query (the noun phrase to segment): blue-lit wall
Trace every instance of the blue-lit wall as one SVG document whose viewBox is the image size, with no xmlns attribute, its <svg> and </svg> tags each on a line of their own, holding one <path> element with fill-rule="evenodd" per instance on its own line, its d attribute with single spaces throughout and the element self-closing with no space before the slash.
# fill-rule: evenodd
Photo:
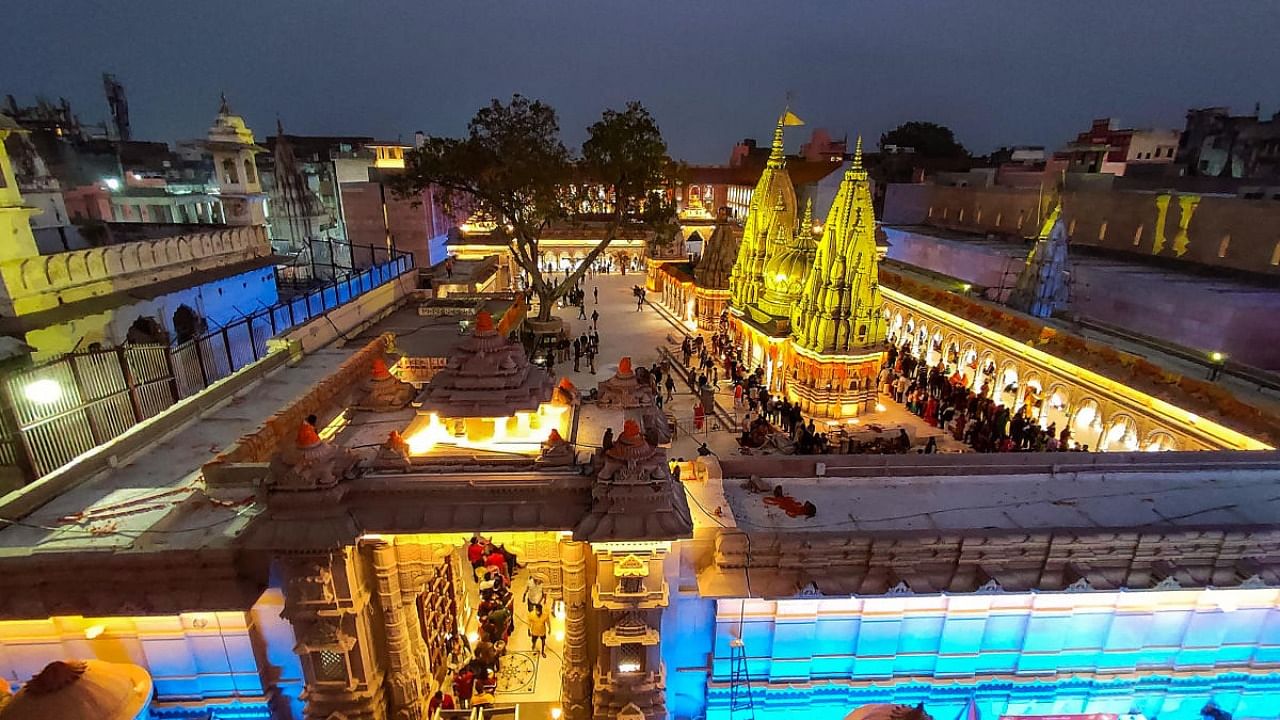
<svg viewBox="0 0 1280 720">
<path fill-rule="evenodd" d="M 712 677 L 706 695 L 706 718 L 727 718 L 732 676 L 730 641 L 740 634 L 745 643 L 756 720 L 841 717 L 856 706 L 876 702 L 924 703 L 940 720 L 954 717 L 972 695 L 987 719 L 1006 714 L 1142 711 L 1149 718 L 1198 720 L 1199 710 L 1210 700 L 1239 717 L 1280 717 L 1280 590 L 1258 589 L 1043 594 L 999 593 L 981 595 L 806 599 L 772 601 L 717 600 Z"/>
</svg>

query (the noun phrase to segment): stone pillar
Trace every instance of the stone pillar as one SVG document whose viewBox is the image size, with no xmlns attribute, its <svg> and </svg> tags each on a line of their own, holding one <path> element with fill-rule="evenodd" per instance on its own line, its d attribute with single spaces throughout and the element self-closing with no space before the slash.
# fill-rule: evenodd
<svg viewBox="0 0 1280 720">
<path fill-rule="evenodd" d="M 384 538 L 362 542 L 362 548 L 369 549 L 376 579 L 378 601 L 382 609 L 387 643 L 389 700 L 392 716 L 397 720 L 422 720 L 425 716 L 421 683 L 422 672 L 416 660 L 411 635 L 403 605 L 394 546 Z"/>
<path fill-rule="evenodd" d="M 565 610 L 566 614 L 561 703 L 566 720 L 589 720 L 592 716 L 591 680 L 592 676 L 587 640 L 587 616 L 589 600 L 587 588 L 586 557 L 588 543 L 563 539 L 560 543 L 560 553 Z"/>
</svg>

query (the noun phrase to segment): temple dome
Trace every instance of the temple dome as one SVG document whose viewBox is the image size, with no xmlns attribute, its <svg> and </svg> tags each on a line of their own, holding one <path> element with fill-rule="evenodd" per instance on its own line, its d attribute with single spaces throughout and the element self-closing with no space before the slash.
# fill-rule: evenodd
<svg viewBox="0 0 1280 720">
<path fill-rule="evenodd" d="M 0 712 L 0 720 L 132 720 L 141 716 L 151 699 L 152 681 L 146 670 L 136 665 L 89 660 L 85 661 L 55 661 L 47 666 L 27 683 Z"/>
<path fill-rule="evenodd" d="M 556 383 L 547 371 L 530 363 L 522 346 L 499 333 L 490 314 L 482 311 L 477 317 L 473 334 L 462 343 L 443 369 L 433 377 L 419 396 L 420 413 L 438 413 L 441 418 L 489 418 L 508 417 L 519 411 L 536 411 L 541 404 L 550 400 Z"/>
</svg>

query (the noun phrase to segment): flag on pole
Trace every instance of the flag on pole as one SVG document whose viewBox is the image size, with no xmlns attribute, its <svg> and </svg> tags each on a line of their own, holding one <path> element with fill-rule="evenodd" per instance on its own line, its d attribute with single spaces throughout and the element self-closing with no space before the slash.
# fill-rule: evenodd
<svg viewBox="0 0 1280 720">
<path fill-rule="evenodd" d="M 980 714 L 975 700 L 972 696 L 964 708 L 962 710 L 957 720 L 980 720 Z"/>
<path fill-rule="evenodd" d="M 786 110 L 782 119 L 782 126 L 801 126 L 805 124 L 804 121 L 788 109 Z"/>
</svg>

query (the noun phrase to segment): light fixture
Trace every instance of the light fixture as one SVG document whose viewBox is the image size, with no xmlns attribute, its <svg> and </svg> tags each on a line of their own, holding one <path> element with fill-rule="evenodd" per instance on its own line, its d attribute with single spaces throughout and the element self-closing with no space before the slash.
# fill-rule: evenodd
<svg viewBox="0 0 1280 720">
<path fill-rule="evenodd" d="M 618 671 L 621 673 L 634 673 L 640 671 L 640 665 L 639 661 L 629 660 L 627 661 L 620 661 L 618 664 Z"/>
<path fill-rule="evenodd" d="M 875 407 L 876 411 L 879 412 L 883 412 L 887 409 L 885 405 L 881 403 L 877 403 Z"/>
<path fill-rule="evenodd" d="M 118 190 L 120 187 L 120 183 L 119 179 L 112 177 L 103 178 L 103 182 L 109 190 L 114 191 Z"/>
<path fill-rule="evenodd" d="M 1217 363 L 1221 363 L 1225 359 L 1225 355 L 1219 351 L 1215 351 L 1210 353 L 1210 358 L 1213 362 Z"/>
<path fill-rule="evenodd" d="M 563 712 L 560 707 L 556 706 L 551 708 L 550 713 L 550 717 L 554 720 L 559 720 L 562 716 Z"/>
<path fill-rule="evenodd" d="M 963 283 L 961 286 L 963 292 L 967 293 L 971 290 L 972 286 L 970 283 Z"/>
<path fill-rule="evenodd" d="M 470 644 L 474 647 L 479 639 L 479 635 L 477 631 L 472 631 L 467 634 L 467 638 Z"/>
<path fill-rule="evenodd" d="M 87 639 L 92 640 L 100 636 L 105 630 L 105 626 L 102 624 L 95 624 L 85 629 L 84 634 Z"/>
<path fill-rule="evenodd" d="M 59 382 L 49 378 L 42 378 L 29 383 L 23 388 L 23 393 L 27 400 L 38 405 L 49 405 L 57 402 L 62 398 L 63 392 Z"/>
</svg>

